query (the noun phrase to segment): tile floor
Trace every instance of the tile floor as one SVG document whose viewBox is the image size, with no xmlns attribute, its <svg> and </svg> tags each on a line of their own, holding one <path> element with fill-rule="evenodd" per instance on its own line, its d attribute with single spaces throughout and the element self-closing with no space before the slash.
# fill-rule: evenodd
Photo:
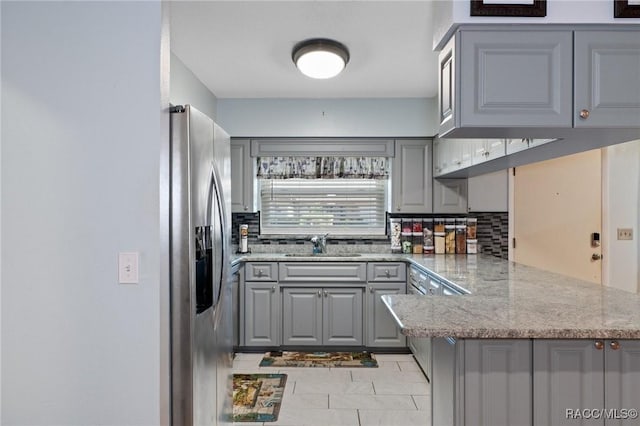
<svg viewBox="0 0 640 426">
<path fill-rule="evenodd" d="M 237 354 L 234 363 L 234 373 L 284 373 L 288 374 L 284 397 L 277 422 L 255 423 L 233 423 L 239 426 L 263 425 L 284 426 L 425 426 L 430 425 L 430 407 L 429 403 L 430 387 L 415 361 L 412 355 L 393 355 L 375 354 L 379 364 L 379 368 L 299 368 L 257 367 L 264 354 Z"/>
</svg>

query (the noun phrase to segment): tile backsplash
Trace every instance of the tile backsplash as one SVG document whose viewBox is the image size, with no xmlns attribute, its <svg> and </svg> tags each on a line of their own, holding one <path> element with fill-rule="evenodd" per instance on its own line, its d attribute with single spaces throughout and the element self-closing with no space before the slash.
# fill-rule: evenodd
<svg viewBox="0 0 640 426">
<path fill-rule="evenodd" d="M 491 212 L 489 213 L 471 213 L 467 215 L 421 214 L 394 214 L 390 216 L 395 218 L 420 217 L 476 217 L 478 221 L 477 234 L 478 243 L 483 253 L 507 259 L 508 255 L 508 212 Z M 244 224 L 249 225 L 248 246 L 255 252 L 265 252 L 301 250 L 311 252 L 311 243 L 307 240 L 290 237 L 276 238 L 259 238 L 260 224 L 260 218 L 259 213 L 232 213 L 232 244 L 237 247 L 238 239 L 239 225 Z M 389 250 L 390 244 L 389 238 L 376 239 L 366 238 L 347 238 L 333 239 L 329 236 L 327 243 L 329 252 L 355 251 L 354 249 L 365 252 L 377 252 Z M 294 249 L 290 246 L 299 246 Z"/>
</svg>

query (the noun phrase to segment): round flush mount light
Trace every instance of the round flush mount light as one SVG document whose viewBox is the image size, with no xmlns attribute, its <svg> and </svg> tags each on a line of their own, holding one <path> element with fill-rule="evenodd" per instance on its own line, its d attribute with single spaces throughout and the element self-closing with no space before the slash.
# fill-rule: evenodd
<svg viewBox="0 0 640 426">
<path fill-rule="evenodd" d="M 295 45 L 292 52 L 292 59 L 298 69 L 306 76 L 317 79 L 327 79 L 337 76 L 345 67 L 349 60 L 349 53 L 347 47 L 336 41 L 328 39 L 310 39 L 301 42 Z"/>
</svg>

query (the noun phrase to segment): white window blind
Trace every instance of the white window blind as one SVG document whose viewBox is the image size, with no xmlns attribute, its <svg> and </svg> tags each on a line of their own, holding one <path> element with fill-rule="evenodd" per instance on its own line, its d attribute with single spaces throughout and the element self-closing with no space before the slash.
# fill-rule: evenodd
<svg viewBox="0 0 640 426">
<path fill-rule="evenodd" d="M 382 179 L 258 179 L 261 203 L 261 233 L 266 234 L 309 234 L 325 232 L 335 235 L 383 235 L 385 231 L 385 216 L 388 180 Z"/>
</svg>

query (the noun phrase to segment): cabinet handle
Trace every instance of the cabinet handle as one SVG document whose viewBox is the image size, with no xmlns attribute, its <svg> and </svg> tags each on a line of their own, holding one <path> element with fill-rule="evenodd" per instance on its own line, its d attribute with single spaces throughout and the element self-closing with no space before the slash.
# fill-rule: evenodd
<svg viewBox="0 0 640 426">
<path fill-rule="evenodd" d="M 328 298 L 328 293 L 325 289 L 324 294 L 325 299 L 327 296 Z"/>
<path fill-rule="evenodd" d="M 590 111 L 586 109 L 582 109 L 579 114 L 580 118 L 585 120 L 589 117 L 590 113 Z"/>
<path fill-rule="evenodd" d="M 256 277 L 261 277 L 263 276 L 263 272 L 262 270 L 258 270 L 256 274 L 258 276 Z"/>
<path fill-rule="evenodd" d="M 276 289 L 275 285 L 274 287 L 273 285 L 271 291 L 272 289 L 272 293 L 275 293 Z"/>
<path fill-rule="evenodd" d="M 244 210 L 247 211 L 248 211 L 248 206 L 244 206 Z"/>
<path fill-rule="evenodd" d="M 595 342 L 594 345 L 597 350 L 602 350 L 604 346 L 603 342 L 599 340 Z"/>
<path fill-rule="evenodd" d="M 618 350 L 620 347 L 620 345 L 618 341 L 611 341 L 610 344 L 611 349 L 614 350 Z"/>
<path fill-rule="evenodd" d="M 399 205 L 397 207 L 397 211 L 400 211 L 401 209 Z"/>
<path fill-rule="evenodd" d="M 387 268 L 387 270 L 385 270 L 385 274 L 387 278 L 390 278 L 390 272 Z"/>
<path fill-rule="evenodd" d="M 374 288 L 373 287 L 369 287 L 369 289 L 370 293 L 374 293 Z"/>
<path fill-rule="evenodd" d="M 483 153 L 484 156 L 488 156 L 491 154 L 487 151 Z"/>
<path fill-rule="evenodd" d="M 435 294 L 434 293 L 434 289 L 430 289 L 428 290 L 431 295 Z"/>
<path fill-rule="evenodd" d="M 317 292 L 319 298 L 320 296 L 321 298 L 321 294 L 322 296 L 321 290 L 318 290 L 318 294 Z"/>
</svg>

